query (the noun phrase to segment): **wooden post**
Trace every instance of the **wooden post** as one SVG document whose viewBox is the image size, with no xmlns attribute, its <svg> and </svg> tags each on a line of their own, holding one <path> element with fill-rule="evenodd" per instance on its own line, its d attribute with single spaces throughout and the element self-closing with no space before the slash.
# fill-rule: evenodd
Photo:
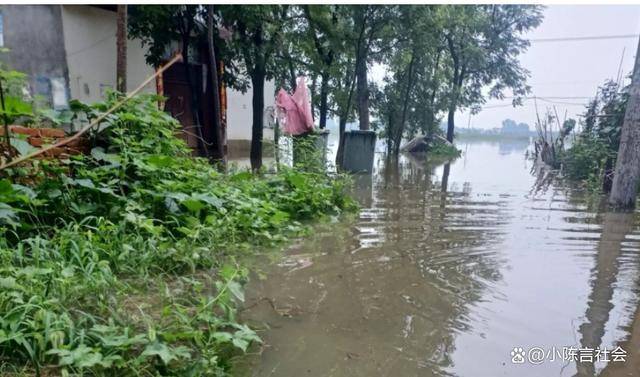
<svg viewBox="0 0 640 377">
<path fill-rule="evenodd" d="M 127 4 L 119 4 L 117 7 L 117 24 L 116 39 L 117 49 L 116 86 L 117 90 L 122 93 L 126 93 L 127 89 L 127 10 Z"/>
<path fill-rule="evenodd" d="M 609 202 L 616 207 L 631 208 L 635 206 L 636 198 L 638 190 L 638 184 L 640 180 L 640 40 L 636 54 L 633 74 L 625 114 L 612 187 Z"/>
<path fill-rule="evenodd" d="M 0 104 L 3 112 L 2 116 L 3 120 L 4 132 L 6 145 L 6 149 L 7 157 L 8 161 L 11 161 L 12 147 L 11 148 L 10 135 L 8 121 L 6 112 L 4 96 L 4 92 L 1 79 L 0 80 Z"/>
</svg>

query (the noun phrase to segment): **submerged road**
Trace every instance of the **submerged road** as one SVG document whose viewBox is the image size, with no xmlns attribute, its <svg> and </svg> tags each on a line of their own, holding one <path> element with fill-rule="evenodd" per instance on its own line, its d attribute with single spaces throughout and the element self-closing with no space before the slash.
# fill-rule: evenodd
<svg viewBox="0 0 640 377">
<path fill-rule="evenodd" d="M 531 173 L 531 162 L 525 158 L 528 141 L 474 142 L 457 141 L 464 155 L 448 165 L 433 165 L 427 161 L 403 157 L 397 165 L 386 165 L 384 160 L 377 161 L 374 176 L 357 178 L 355 194 L 363 209 L 356 220 L 319 226 L 314 236 L 290 247 L 282 257 L 262 268 L 262 277 L 254 277 L 247 288 L 247 308 L 242 317 L 258 328 L 265 343 L 237 369 L 248 376 L 396 376 L 640 376 L 640 309 L 638 305 L 640 276 L 640 235 L 637 214 L 611 214 L 587 203 L 587 197 L 563 181 L 542 181 Z"/>
</svg>

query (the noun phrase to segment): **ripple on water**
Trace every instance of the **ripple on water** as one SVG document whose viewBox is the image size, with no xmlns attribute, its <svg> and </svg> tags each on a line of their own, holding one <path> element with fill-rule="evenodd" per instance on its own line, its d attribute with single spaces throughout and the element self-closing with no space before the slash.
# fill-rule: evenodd
<svg viewBox="0 0 640 377">
<path fill-rule="evenodd" d="M 526 145 L 513 149 L 490 143 L 472 143 L 464 147 L 465 154 L 447 168 L 430 166 L 424 162 L 403 160 L 397 167 L 380 164 L 376 174 L 362 183 L 355 194 L 364 206 L 355 222 L 337 224 L 333 229 L 319 231 L 313 238 L 294 246 L 278 263 L 267 269 L 266 280 L 253 279 L 247 290 L 248 309 L 243 315 L 256 324 L 266 324 L 270 330 L 261 333 L 266 345 L 252 360 L 252 376 L 419 376 L 574 375 L 577 366 L 548 363 L 532 369 L 511 365 L 509 352 L 516 346 L 613 345 L 632 334 L 638 309 L 638 282 L 640 259 L 640 235 L 635 214 L 619 215 L 592 211 L 581 198 L 565 186 L 536 187 L 523 156 Z"/>
</svg>

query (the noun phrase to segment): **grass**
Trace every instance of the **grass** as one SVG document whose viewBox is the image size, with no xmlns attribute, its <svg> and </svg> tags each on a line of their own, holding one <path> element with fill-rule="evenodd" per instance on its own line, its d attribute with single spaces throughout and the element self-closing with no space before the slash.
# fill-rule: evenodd
<svg viewBox="0 0 640 377">
<path fill-rule="evenodd" d="M 259 176 L 246 171 L 229 174 L 218 173 L 206 160 L 190 157 L 188 147 L 177 137 L 178 121 L 158 110 L 153 96 L 139 96 L 116 112 L 92 138 L 92 154 L 58 162 L 39 161 L 30 166 L 11 170 L 0 182 L 0 330 L 0 371 L 1 375 L 124 376 L 226 376 L 233 357 L 244 352 L 251 343 L 260 341 L 254 331 L 236 319 L 236 306 L 245 299 L 242 289 L 248 269 L 236 261 L 262 247 L 277 245 L 304 232 L 306 222 L 326 216 L 336 216 L 355 207 L 345 193 L 347 181 L 315 169 L 304 170 L 285 168 L 276 174 Z M 114 93 L 103 103 L 81 109 L 90 119 L 118 100 Z"/>
</svg>

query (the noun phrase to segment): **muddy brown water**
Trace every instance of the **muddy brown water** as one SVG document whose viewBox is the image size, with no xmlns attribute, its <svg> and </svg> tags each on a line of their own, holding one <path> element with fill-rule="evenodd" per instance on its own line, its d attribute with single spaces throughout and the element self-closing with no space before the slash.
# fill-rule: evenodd
<svg viewBox="0 0 640 377">
<path fill-rule="evenodd" d="M 254 276 L 248 286 L 243 318 L 261 329 L 264 346 L 255 348 L 236 371 L 238 375 L 295 377 L 304 376 L 640 376 L 639 260 L 640 238 L 638 215 L 613 213 L 587 203 L 585 195 L 560 181 L 540 182 L 531 172 L 531 163 L 524 156 L 529 146 L 527 141 L 459 142 L 464 156 L 447 165 L 434 165 L 419 159 L 402 158 L 397 165 L 377 160 L 375 175 L 357 178 L 355 195 L 363 208 L 356 219 L 318 227 L 312 237 L 294 244 L 274 262 L 262 266 L 260 276 Z M 604 363 L 596 354 L 582 362 L 573 360 L 571 349 L 615 349 L 618 345 L 627 352 L 623 361 Z M 514 347 L 522 348 L 524 363 L 514 363 Z M 543 349 L 543 360 L 529 358 L 532 349 Z"/>
</svg>

